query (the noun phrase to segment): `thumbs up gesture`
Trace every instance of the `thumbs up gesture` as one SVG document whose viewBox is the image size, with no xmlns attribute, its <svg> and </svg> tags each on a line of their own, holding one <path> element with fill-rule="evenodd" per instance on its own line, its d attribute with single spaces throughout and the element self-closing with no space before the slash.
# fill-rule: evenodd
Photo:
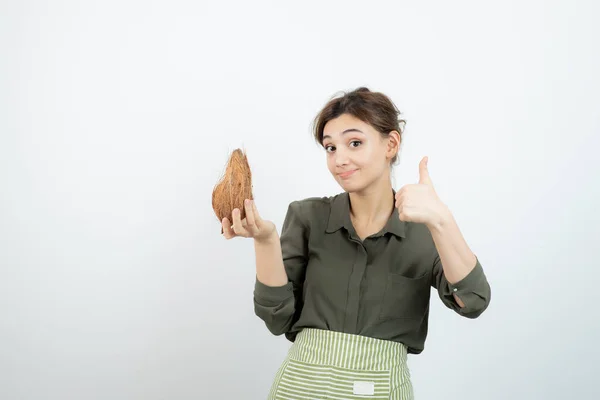
<svg viewBox="0 0 600 400">
<path fill-rule="evenodd" d="M 428 157 L 424 157 L 419 164 L 419 182 L 416 184 L 409 184 L 404 186 L 396 193 L 395 200 L 395 205 L 398 210 L 400 220 L 409 222 L 422 223 L 432 227 L 439 223 L 444 216 L 448 213 L 448 209 L 438 196 L 431 181 L 427 165 L 428 161 Z"/>
</svg>

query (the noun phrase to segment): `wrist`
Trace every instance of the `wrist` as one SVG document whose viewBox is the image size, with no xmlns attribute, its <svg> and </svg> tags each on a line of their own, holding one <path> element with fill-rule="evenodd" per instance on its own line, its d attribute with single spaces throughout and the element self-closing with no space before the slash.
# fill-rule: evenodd
<svg viewBox="0 0 600 400">
<path fill-rule="evenodd" d="M 278 242 L 279 238 L 277 233 L 274 229 L 273 232 L 272 232 L 265 237 L 263 238 L 256 238 L 255 236 L 254 240 L 255 244 L 259 246 L 266 246 L 271 245 Z"/>
<path fill-rule="evenodd" d="M 452 214 L 449 209 L 446 205 L 442 205 L 437 211 L 432 219 L 427 225 L 430 231 L 441 232 L 448 224 L 453 218 Z"/>
</svg>

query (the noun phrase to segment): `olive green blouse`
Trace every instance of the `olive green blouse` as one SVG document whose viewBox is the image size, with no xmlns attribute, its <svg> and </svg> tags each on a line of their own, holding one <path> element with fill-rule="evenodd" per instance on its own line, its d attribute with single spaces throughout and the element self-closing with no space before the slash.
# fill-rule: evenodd
<svg viewBox="0 0 600 400">
<path fill-rule="evenodd" d="M 428 228 L 423 224 L 400 221 L 396 207 L 383 230 L 360 241 L 351 221 L 349 195 L 345 192 L 332 197 L 310 198 L 290 203 L 283 225 L 280 238 L 284 265 L 289 281 L 286 285 L 275 287 L 266 285 L 255 279 L 254 306 L 256 315 L 264 321 L 268 329 L 275 335 L 284 334 L 293 343 L 298 332 L 306 327 L 336 331 L 405 343 L 409 353 L 418 354 L 422 352 L 427 334 L 431 287 L 436 288 L 442 303 L 466 318 L 476 318 L 489 306 L 491 290 L 478 258 L 474 269 L 461 281 L 451 284 L 445 278 L 439 256 Z M 465 303 L 463 309 L 454 300 L 453 292 Z"/>
</svg>

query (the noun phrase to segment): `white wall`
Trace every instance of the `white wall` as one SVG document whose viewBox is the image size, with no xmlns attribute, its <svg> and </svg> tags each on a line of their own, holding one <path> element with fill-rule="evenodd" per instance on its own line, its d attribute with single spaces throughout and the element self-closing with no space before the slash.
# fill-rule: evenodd
<svg viewBox="0 0 600 400">
<path fill-rule="evenodd" d="M 290 343 L 271 335 L 253 312 L 254 254 L 249 240 L 224 241 L 211 207 L 210 195 L 231 149 L 245 147 L 254 173 L 255 196 L 262 214 L 280 226 L 290 200 L 332 194 L 340 190 L 327 172 L 323 151 L 310 140 L 310 121 L 331 95 L 363 85 L 390 94 L 408 121 L 400 165 L 396 170 L 396 187 L 418 180 L 418 160 L 429 154 L 431 177 L 443 200 L 451 207 L 468 242 L 481 259 L 492 286 L 492 304 L 479 320 L 461 319 L 433 297 L 430 330 L 424 354 L 409 358 L 417 399 L 597 399 L 600 351 L 598 239 L 600 99 L 600 33 L 597 1 L 414 2 L 267 2 L 129 1 L 71 2 L 2 1 L 0 18 L 0 399 L 61 399 L 263 399 Z"/>
</svg>

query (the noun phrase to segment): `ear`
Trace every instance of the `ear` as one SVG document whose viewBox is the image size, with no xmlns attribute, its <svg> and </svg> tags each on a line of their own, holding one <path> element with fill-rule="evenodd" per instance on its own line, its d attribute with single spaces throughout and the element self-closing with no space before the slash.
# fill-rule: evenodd
<svg viewBox="0 0 600 400">
<path fill-rule="evenodd" d="M 387 145 L 386 154 L 389 158 L 391 160 L 395 156 L 398 154 L 401 141 L 401 139 L 400 134 L 396 131 L 394 130 L 389 132 L 389 134 L 387 138 Z"/>
</svg>

